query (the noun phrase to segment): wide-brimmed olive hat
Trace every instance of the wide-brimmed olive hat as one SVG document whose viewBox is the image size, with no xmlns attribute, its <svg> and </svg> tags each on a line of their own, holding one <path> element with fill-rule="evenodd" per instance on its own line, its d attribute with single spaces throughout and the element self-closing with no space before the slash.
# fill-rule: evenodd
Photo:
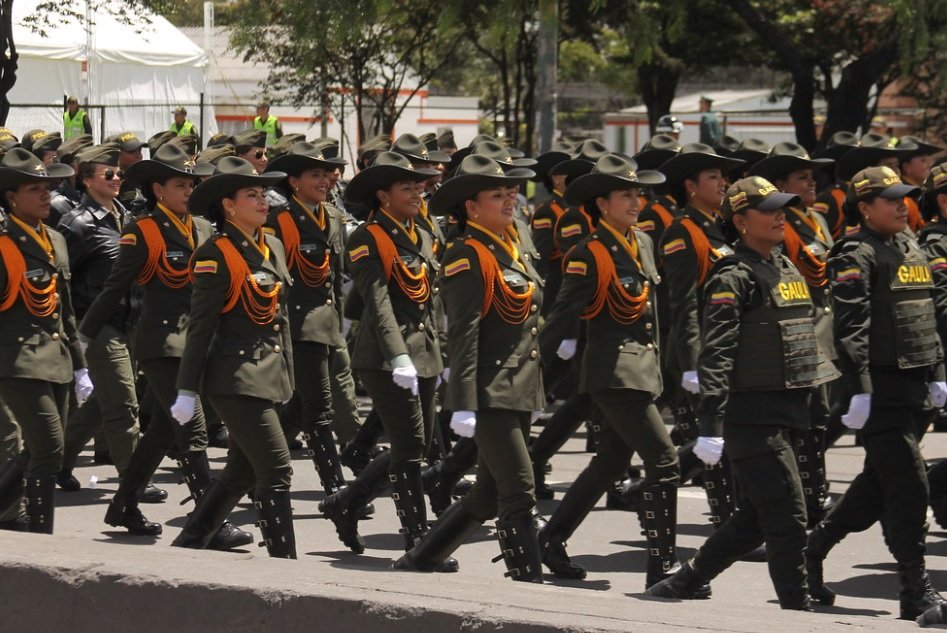
<svg viewBox="0 0 947 633">
<path fill-rule="evenodd" d="M 771 150 L 770 144 L 758 138 L 748 138 L 741 141 L 739 147 L 728 157 L 731 158 L 746 161 L 744 167 L 751 166 L 767 157 Z"/>
<path fill-rule="evenodd" d="M 304 141 L 300 141 L 290 146 L 288 152 L 270 161 L 265 171 L 281 171 L 294 176 L 308 169 L 320 168 L 330 170 L 343 167 L 347 164 L 347 160 L 340 158 L 329 158 L 324 155 L 321 149 L 311 143 Z"/>
<path fill-rule="evenodd" d="M 471 148 L 480 142 L 489 141 L 501 144 L 507 148 L 513 158 L 521 158 L 525 156 L 525 153 L 517 148 L 513 147 L 508 139 L 485 134 L 477 134 L 470 142 L 467 147 Z"/>
<path fill-rule="evenodd" d="M 561 140 L 554 143 L 550 150 L 535 157 L 537 162 L 533 168 L 537 175 L 534 180 L 539 181 L 543 181 L 555 165 L 564 161 L 569 160 L 570 156 L 576 151 L 576 145 L 568 141 Z"/>
<path fill-rule="evenodd" d="M 713 148 L 719 155 L 729 157 L 740 148 L 740 140 L 732 136 L 724 134 L 714 143 Z"/>
<path fill-rule="evenodd" d="M 796 171 L 807 169 L 820 169 L 830 167 L 835 163 L 832 159 L 822 158 L 812 159 L 801 145 L 791 142 L 781 142 L 774 145 L 768 156 L 751 167 L 749 171 L 749 175 L 758 175 L 771 182 L 783 179 L 789 174 Z"/>
<path fill-rule="evenodd" d="M 674 184 L 680 182 L 689 177 L 695 176 L 704 170 L 719 169 L 726 173 L 744 164 L 744 160 L 721 156 L 715 152 L 711 146 L 700 143 L 691 143 L 683 146 L 680 153 L 670 159 L 661 166 L 660 171 L 667 177 L 667 184 Z"/>
<path fill-rule="evenodd" d="M 926 142 L 915 136 L 907 135 L 897 139 L 897 147 L 906 152 L 906 156 L 901 157 L 905 160 L 919 156 L 931 156 L 936 155 L 944 151 L 944 148 Z"/>
<path fill-rule="evenodd" d="M 210 138 L 207 143 L 207 147 L 213 147 L 227 145 L 235 145 L 235 141 L 233 136 L 222 132 L 219 132 L 211 137 Z"/>
<path fill-rule="evenodd" d="M 258 174 L 252 164 L 244 159 L 234 156 L 228 156 L 220 159 L 210 177 L 197 186 L 188 200 L 188 207 L 190 212 L 196 215 L 205 213 L 210 205 L 224 197 L 246 187 L 265 187 L 273 185 L 285 179 L 287 174 L 280 172 L 268 172 L 262 175 Z"/>
<path fill-rule="evenodd" d="M 221 159 L 227 156 L 236 156 L 235 147 L 231 144 L 226 144 L 209 147 L 201 152 L 196 159 L 196 165 L 206 164 L 215 165 Z"/>
<path fill-rule="evenodd" d="M 244 153 L 255 147 L 264 148 L 266 143 L 266 132 L 261 130 L 249 129 L 233 135 L 233 143 L 238 153 Z"/>
<path fill-rule="evenodd" d="M 756 209 L 763 212 L 773 212 L 791 205 L 797 205 L 801 203 L 799 196 L 792 194 L 780 192 L 771 182 L 761 176 L 750 176 L 734 182 L 728 189 L 725 195 L 719 212 L 721 217 L 726 220 L 731 218 L 735 213 L 741 213 L 748 209 Z"/>
<path fill-rule="evenodd" d="M 372 157 L 378 153 L 383 151 L 387 151 L 391 148 L 392 144 L 390 136 L 386 134 L 379 134 L 366 140 L 358 147 L 357 152 L 358 159 L 364 162 L 367 158 Z"/>
<path fill-rule="evenodd" d="M 339 154 L 340 143 L 339 140 L 331 137 L 318 137 L 311 141 L 323 154 L 327 158 L 338 158 Z"/>
<path fill-rule="evenodd" d="M 666 134 L 656 134 L 648 140 L 638 153 L 634 157 L 634 159 L 640 169 L 657 169 L 668 160 L 679 153 L 682 149 L 682 145 L 678 140 L 671 136 Z"/>
<path fill-rule="evenodd" d="M 157 150 L 152 158 L 139 161 L 130 166 L 125 174 L 126 180 L 137 183 L 148 182 L 161 182 L 173 177 L 189 177 L 194 178 L 211 175 L 214 171 L 212 165 L 206 163 L 198 165 L 192 160 L 190 155 L 184 149 L 173 143 L 166 143 Z"/>
<path fill-rule="evenodd" d="M 395 183 L 407 181 L 420 182 L 427 180 L 442 173 L 435 168 L 416 168 L 408 158 L 396 152 L 381 152 L 371 166 L 357 174 L 347 185 L 344 194 L 346 200 L 364 203 L 370 201 L 378 190 L 386 189 Z"/>
<path fill-rule="evenodd" d="M 606 196 L 612 191 L 659 185 L 665 182 L 665 176 L 659 172 L 651 170 L 638 171 L 635 161 L 619 154 L 607 154 L 597 161 L 590 173 L 577 177 L 567 188 L 565 195 L 567 202 L 577 206 L 594 197 Z"/>
<path fill-rule="evenodd" d="M 452 129 L 446 129 L 437 136 L 437 146 L 439 150 L 448 149 L 456 150 L 457 146 Z"/>
<path fill-rule="evenodd" d="M 181 149 L 190 156 L 195 156 L 198 152 L 198 138 L 193 135 L 189 135 L 181 136 L 179 135 L 172 139 L 166 144 L 175 145 Z"/>
<path fill-rule="evenodd" d="M 875 166 L 861 170 L 852 176 L 846 199 L 853 203 L 866 199 L 874 195 L 893 200 L 902 198 L 906 196 L 916 196 L 922 190 L 916 186 L 904 184 L 897 172 L 886 166 Z"/>
<path fill-rule="evenodd" d="M 496 161 L 507 171 L 514 168 L 532 168 L 537 164 L 537 160 L 525 157 L 521 158 L 516 158 L 512 157 L 507 147 L 491 141 L 483 141 L 474 146 L 471 153 L 486 156 Z"/>
<path fill-rule="evenodd" d="M 576 177 L 590 172 L 599 158 L 610 153 L 607 147 L 599 141 L 592 139 L 588 139 L 579 144 L 569 159 L 558 163 L 549 170 L 549 175 L 565 175 L 569 177 Z"/>
<path fill-rule="evenodd" d="M 270 147 L 268 151 L 270 160 L 272 160 L 289 152 L 289 150 L 293 144 L 306 140 L 305 134 L 300 133 L 288 133 L 280 137 L 275 144 Z"/>
<path fill-rule="evenodd" d="M 854 133 L 847 131 L 840 131 L 833 134 L 826 143 L 824 148 L 814 154 L 815 158 L 828 158 L 837 160 L 842 156 L 859 145 L 858 137 Z"/>
<path fill-rule="evenodd" d="M 16 147 L 8 150 L 0 163 L 0 191 L 6 191 L 25 183 L 47 181 L 54 181 L 74 175 L 73 168 L 57 162 L 47 166 L 34 154 L 20 147 Z"/>
<path fill-rule="evenodd" d="M 150 137 L 146 143 L 149 149 L 149 155 L 154 156 L 158 149 L 166 143 L 174 139 L 177 135 L 176 133 L 170 130 L 166 130 L 157 133 Z"/>
<path fill-rule="evenodd" d="M 398 153 L 406 157 L 414 163 L 433 164 L 439 163 L 446 164 L 451 162 L 451 156 L 444 152 L 438 150 L 430 151 L 426 145 L 414 134 L 403 134 L 395 140 L 389 151 Z"/>
<path fill-rule="evenodd" d="M 85 149 L 92 146 L 94 142 L 92 135 L 88 134 L 84 134 L 72 138 L 62 143 L 57 151 L 61 162 L 71 163 L 75 159 L 76 155 Z"/>
<path fill-rule="evenodd" d="M 887 135 L 875 133 L 868 133 L 861 138 L 858 146 L 847 152 L 837 161 L 836 170 L 837 176 L 840 180 L 847 181 L 851 180 L 856 173 L 868 168 L 876 166 L 878 162 L 886 158 L 904 156 L 912 150 L 897 148 L 897 140 Z"/>
<path fill-rule="evenodd" d="M 429 212 L 435 215 L 446 215 L 466 200 L 485 190 L 498 187 L 511 187 L 519 185 L 535 176 L 535 172 L 525 168 L 514 168 L 506 172 L 501 165 L 489 157 L 475 154 L 466 157 L 458 167 L 453 177 L 444 183 L 434 194 L 429 203 Z"/>
</svg>

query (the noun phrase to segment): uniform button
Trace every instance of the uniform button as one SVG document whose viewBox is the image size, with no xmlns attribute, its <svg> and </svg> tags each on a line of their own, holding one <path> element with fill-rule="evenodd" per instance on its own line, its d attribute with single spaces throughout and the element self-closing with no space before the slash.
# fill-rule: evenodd
<svg viewBox="0 0 947 633">
<path fill-rule="evenodd" d="M 532 327 L 530 330 L 530 332 L 532 336 L 536 336 L 538 332 L 538 330 L 536 327 Z"/>
<path fill-rule="evenodd" d="M 326 282 L 325 287 L 331 287 L 331 282 Z"/>
<path fill-rule="evenodd" d="M 245 355 L 245 351 L 243 350 L 239 350 L 239 355 L 241 356 Z"/>
<path fill-rule="evenodd" d="M 57 300 L 61 299 L 60 298 L 60 293 L 56 292 L 58 293 L 54 293 L 54 298 Z"/>
<path fill-rule="evenodd" d="M 650 282 L 648 281 L 644 281 L 642 286 L 646 288 L 650 286 Z"/>
<path fill-rule="evenodd" d="M 536 350 L 532 350 L 530 353 L 530 358 L 533 359 L 537 358 L 538 354 L 538 351 Z"/>
<path fill-rule="evenodd" d="M 650 300 L 646 302 L 646 306 L 647 308 L 651 308 L 652 307 L 652 303 Z"/>
<path fill-rule="evenodd" d="M 422 333 L 425 329 L 425 324 L 423 323 L 419 323 L 418 326 L 418 331 L 422 331 Z"/>
<path fill-rule="evenodd" d="M 621 351 L 624 349 L 624 345 L 623 344 L 619 344 L 621 345 L 618 345 L 618 350 Z"/>
<path fill-rule="evenodd" d="M 824 313 L 830 313 L 831 311 L 831 307 L 827 306 L 825 306 L 824 309 Z"/>
<path fill-rule="evenodd" d="M 275 330 L 273 331 L 280 331 L 281 327 L 280 324 L 275 324 L 273 329 Z"/>
<path fill-rule="evenodd" d="M 57 333 L 53 333 L 51 337 L 54 340 L 59 340 L 60 336 L 58 332 Z"/>
<path fill-rule="evenodd" d="M 296 305 L 296 310 L 300 310 L 301 308 L 301 306 L 300 305 Z"/>
<path fill-rule="evenodd" d="M 273 347 L 273 351 L 277 353 L 281 352 L 282 350 L 281 346 L 280 345 L 276 345 Z"/>
<path fill-rule="evenodd" d="M 532 312 L 536 312 L 538 309 L 538 307 L 534 304 L 532 304 L 530 310 Z"/>
<path fill-rule="evenodd" d="M 648 343 L 646 346 L 646 348 L 650 350 L 654 348 L 654 345 L 652 343 Z"/>
<path fill-rule="evenodd" d="M 53 273 L 51 276 L 52 279 L 58 279 L 58 273 Z"/>
<path fill-rule="evenodd" d="M 650 322 L 645 324 L 645 329 L 649 331 L 652 330 L 653 326 L 654 325 Z"/>
<path fill-rule="evenodd" d="M 22 343 L 24 341 L 24 337 L 18 337 L 17 341 Z"/>
<path fill-rule="evenodd" d="M 326 300 L 326 305 L 332 305 L 333 302 L 331 298 Z"/>
<path fill-rule="evenodd" d="M 495 361 L 495 363 L 498 367 L 499 366 L 503 363 L 499 359 Z"/>
<path fill-rule="evenodd" d="M 165 325 L 169 324 L 168 323 L 168 320 L 162 320 L 162 324 Z"/>
<path fill-rule="evenodd" d="M 433 294 L 437 295 L 438 294 L 439 294 L 440 288 L 435 286 L 433 289 Z"/>
<path fill-rule="evenodd" d="M 58 320 L 59 318 L 59 313 L 54 313 L 52 316 L 52 317 L 54 320 Z"/>
<path fill-rule="evenodd" d="M 423 304 L 423 303 L 419 305 L 419 309 L 422 310 L 424 310 L 426 306 L 426 304 Z"/>
</svg>

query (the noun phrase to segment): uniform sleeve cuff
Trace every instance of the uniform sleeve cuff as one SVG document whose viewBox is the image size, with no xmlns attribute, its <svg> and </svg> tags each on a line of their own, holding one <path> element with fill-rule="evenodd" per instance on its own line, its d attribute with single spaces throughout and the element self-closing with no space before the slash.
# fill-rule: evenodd
<svg viewBox="0 0 947 633">
<path fill-rule="evenodd" d="M 391 366 L 394 370 L 394 368 L 405 367 L 413 365 L 410 356 L 407 354 L 397 354 L 390 362 Z"/>
</svg>

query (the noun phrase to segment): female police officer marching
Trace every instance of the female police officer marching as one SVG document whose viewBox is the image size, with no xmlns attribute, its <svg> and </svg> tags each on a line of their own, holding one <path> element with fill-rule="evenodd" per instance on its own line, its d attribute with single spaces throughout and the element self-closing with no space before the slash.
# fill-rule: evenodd
<svg viewBox="0 0 947 633">
<path fill-rule="evenodd" d="M 810 534 L 806 554 L 812 594 L 821 601 L 832 603 L 835 594 L 823 584 L 823 560 L 833 546 L 850 533 L 866 530 L 878 520 L 884 521 L 886 545 L 898 563 L 901 619 L 913 619 L 931 607 L 944 603 L 944 599 L 935 591 L 925 570 L 928 488 L 924 462 L 918 444 L 923 409 L 929 398 L 935 406 L 943 406 L 947 390 L 942 377 L 943 354 L 936 323 L 945 317 L 943 304 L 934 302 L 934 285 L 928 260 L 908 231 L 908 213 L 903 197 L 916 194 L 919 188 L 905 185 L 889 166 L 864 168 L 852 177 L 845 209 L 862 226 L 861 230 L 835 244 L 829 259 L 835 337 L 838 344 L 841 368 L 853 395 L 842 423 L 858 432 L 865 450 L 865 465 L 835 506 Z"/>
<path fill-rule="evenodd" d="M 642 513 L 649 552 L 646 587 L 664 579 L 676 564 L 674 551 L 679 470 L 676 452 L 653 400 L 662 392 L 655 304 L 651 290 L 659 282 L 651 239 L 634 229 L 640 207 L 638 187 L 662 184 L 664 176 L 654 171 L 637 172 L 634 162 L 611 153 L 599 159 L 590 174 L 578 177 L 565 191 L 568 202 L 582 206 L 597 219 L 596 228 L 566 256 L 562 287 L 539 338 L 544 357 L 554 354 L 579 318 L 587 322 L 587 339 L 581 363 L 579 389 L 588 393 L 603 414 L 596 456 L 575 481 L 539 535 L 544 562 L 558 577 L 583 578 L 586 571 L 569 560 L 564 545 L 598 500 L 628 466 L 633 452 L 640 452 L 645 464 L 645 482 L 642 488 Z"/>
<path fill-rule="evenodd" d="M 357 532 L 358 512 L 369 499 L 385 490 L 389 481 L 407 551 L 416 545 L 428 529 L 420 466 L 430 448 L 435 422 L 435 394 L 437 378 L 443 370 L 435 318 L 433 285 L 438 268 L 431 235 L 415 224 L 420 212 L 422 183 L 439 173 L 435 169 L 414 168 L 408 157 L 392 152 L 381 152 L 371 166 L 357 175 L 348 185 L 345 198 L 365 205 L 372 210 L 371 218 L 352 233 L 348 245 L 348 260 L 359 302 L 362 307 L 352 355 L 352 367 L 367 390 L 391 443 L 391 448 L 374 459 L 349 486 L 320 505 L 322 510 L 336 525 L 343 542 L 359 554 L 365 547 Z"/>
<path fill-rule="evenodd" d="M 735 253 L 720 260 L 709 274 L 704 294 L 700 351 L 697 366 L 700 390 L 699 416 L 700 434 L 694 452 L 708 466 L 720 462 L 725 445 L 737 483 L 739 500 L 733 513 L 706 541 L 692 561 L 685 563 L 677 573 L 646 591 L 647 596 L 694 599 L 703 586 L 765 540 L 770 575 L 782 609 L 809 609 L 803 552 L 806 535 L 806 510 L 794 450 L 795 434 L 808 430 L 810 388 L 838 376 L 819 348 L 814 329 L 813 308 L 807 283 L 789 259 L 774 250 L 785 240 L 785 206 L 800 203 L 797 196 L 781 193 L 765 179 L 749 176 L 728 188 L 720 213 L 739 235 Z"/>
<path fill-rule="evenodd" d="M 300 425 L 311 457 L 327 496 L 337 492 L 344 484 L 339 455 L 332 428 L 333 415 L 330 376 L 330 352 L 342 344 L 340 306 L 342 291 L 343 228 L 339 211 L 326 204 L 332 171 L 347 163 L 344 159 L 326 158 L 316 146 L 306 142 L 292 144 L 289 151 L 268 163 L 267 172 L 282 172 L 288 174 L 282 185 L 289 205 L 272 213 L 269 223 L 286 250 L 286 265 L 294 279 L 288 295 L 290 329 L 293 345 L 296 397 L 301 410 Z"/>
<path fill-rule="evenodd" d="M 270 557 L 296 558 L 296 551 L 289 492 L 291 474 L 290 455 L 274 405 L 288 400 L 293 394 L 292 351 L 286 309 L 287 286 L 291 281 L 280 242 L 263 231 L 268 209 L 263 188 L 285 178 L 281 172 L 259 176 L 249 162 L 235 157 L 225 157 L 219 162 L 213 175 L 196 187 L 187 204 L 192 213 L 206 213 L 221 233 L 195 250 L 191 265 L 193 284 L 185 345 L 177 379 L 178 395 L 170 412 L 179 423 L 186 424 L 195 416 L 197 393 L 207 397 L 228 428 L 231 443 L 225 468 L 200 499 L 173 545 L 204 549 L 240 498 L 252 489 L 260 526 Z"/>
<path fill-rule="evenodd" d="M 75 378 L 77 400 L 81 403 L 91 394 L 92 387 L 77 336 L 69 288 L 70 274 L 66 244 L 63 237 L 43 224 L 50 211 L 50 185 L 72 174 L 72 168 L 56 164 L 46 166 L 36 156 L 21 148 L 13 148 L 7 152 L 0 164 L 0 189 L 3 207 L 7 213 L 0 239 L 0 337 L 4 344 L 0 360 L 0 396 L 19 424 L 26 448 L 25 461 L 10 459 L 0 471 L 0 513 L 6 512 L 25 492 L 29 531 L 52 534 L 53 530 L 55 477 L 63 464 L 63 430 L 68 402 L 68 386 Z"/>
<path fill-rule="evenodd" d="M 188 155 L 175 144 L 168 143 L 161 146 L 151 159 L 136 162 L 127 173 L 128 180 L 141 184 L 142 193 L 148 201 L 146 215 L 127 227 L 119 240 L 119 255 L 101 291 L 87 311 L 79 327 L 79 338 L 87 342 L 95 339 L 134 283 L 142 287 L 141 310 L 133 352 L 139 367 L 144 374 L 160 408 L 134 450 L 127 469 L 106 513 L 105 523 L 124 527 L 134 534 L 153 536 L 162 533 L 162 525 L 147 520 L 138 508 L 141 493 L 170 448 L 174 448 L 190 494 L 196 502 L 212 482 L 206 451 L 208 442 L 203 410 L 197 405 L 193 418 L 186 425 L 179 425 L 169 415 L 177 393 L 176 380 L 186 335 L 186 322 L 192 289 L 188 264 L 193 251 L 213 235 L 213 227 L 206 219 L 191 217 L 186 206 L 198 176 Z M 252 536 L 226 521 L 209 546 L 214 549 L 228 549 L 252 542 Z"/>
<path fill-rule="evenodd" d="M 532 412 L 543 408 L 543 394 L 537 338 L 542 294 L 541 278 L 505 231 L 513 223 L 514 201 L 506 191 L 535 175 L 528 169 L 505 170 L 495 161 L 481 154 L 464 157 L 455 174 L 431 198 L 430 211 L 437 216 L 451 212 L 465 231 L 446 251 L 442 269 L 442 293 L 448 321 L 448 406 L 452 413 L 451 428 L 460 435 L 475 438 L 479 451 L 477 479 L 467 495 L 444 511 L 435 527 L 413 549 L 395 563 L 394 568 L 429 571 L 437 567 L 485 521 L 498 515 L 497 532 L 509 575 L 518 581 L 543 582 L 540 555 L 531 513 L 535 505 L 532 470 L 526 444 Z"/>
</svg>

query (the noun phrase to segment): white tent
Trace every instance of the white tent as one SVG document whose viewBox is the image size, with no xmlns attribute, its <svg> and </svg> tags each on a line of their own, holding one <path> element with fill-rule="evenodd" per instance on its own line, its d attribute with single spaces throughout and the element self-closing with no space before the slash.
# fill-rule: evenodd
<svg viewBox="0 0 947 633">
<path fill-rule="evenodd" d="M 18 134 L 35 127 L 53 131 L 62 129 L 63 95 L 77 95 L 82 103 L 106 106 L 105 111 L 93 108 L 90 112 L 97 141 L 103 126 L 106 135 L 122 131 L 134 132 L 143 140 L 170 125 L 172 108 L 178 105 L 187 107 L 190 119 L 199 124 L 199 102 L 205 87 L 205 69 L 208 62 L 205 52 L 161 16 L 149 14 L 144 19 L 138 14 L 130 14 L 125 4 L 117 0 L 96 0 L 89 33 L 85 21 L 51 16 L 50 25 L 42 35 L 24 24 L 23 18 L 34 14 L 41 0 L 16 0 L 13 4 L 14 39 L 19 59 L 17 82 L 8 97 L 13 106 L 6 126 Z M 202 135 L 206 138 L 218 131 L 211 107 L 205 113 Z M 81 13 L 85 3 L 73 2 L 73 8 Z M 16 107 L 42 105 L 53 107 Z M 123 11 L 127 19 L 118 17 Z"/>
</svg>

